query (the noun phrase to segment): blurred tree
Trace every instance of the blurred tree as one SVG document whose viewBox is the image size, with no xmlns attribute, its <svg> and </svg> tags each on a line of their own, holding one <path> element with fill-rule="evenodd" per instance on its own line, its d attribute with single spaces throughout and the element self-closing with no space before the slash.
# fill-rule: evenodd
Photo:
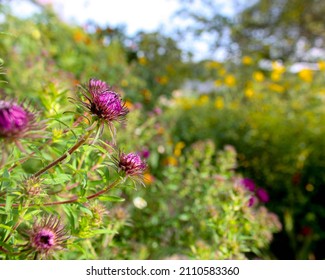
<svg viewBox="0 0 325 280">
<path fill-rule="evenodd" d="M 207 33 L 214 36 L 212 48 L 222 47 L 226 49 L 228 54 L 251 55 L 258 55 L 263 58 L 277 59 L 288 60 L 286 59 L 298 60 L 302 60 L 306 59 L 306 51 L 315 48 L 323 48 L 325 45 L 324 37 L 325 33 L 323 15 L 325 11 L 325 2 L 321 0 L 312 0 L 308 1 L 300 0 L 277 0 L 271 1 L 265 0 L 249 1 L 237 0 L 229 1 L 226 6 L 221 1 L 203 0 L 178 0 L 184 5 L 178 14 L 184 18 L 195 20 L 193 25 L 186 29 L 192 31 L 196 35 L 202 35 Z"/>
<path fill-rule="evenodd" d="M 190 66 L 189 68 L 189 63 L 184 62 L 182 58 L 184 54 L 178 46 L 176 41 L 172 38 L 157 32 L 149 33 L 139 32 L 134 38 L 134 42 L 136 46 L 137 56 L 137 62 L 139 63 L 134 64 L 137 76 L 146 81 L 146 88 L 143 89 L 143 95 L 145 103 L 150 107 L 153 106 L 158 97 L 162 95 L 169 96 L 173 90 L 178 89 L 182 84 L 185 78 L 189 76 Z"/>
<path fill-rule="evenodd" d="M 308 1 L 300 0 L 277 0 L 273 1 L 263 0 L 259 0 L 255 4 L 241 12 L 238 17 L 238 24 L 232 26 L 232 38 L 238 45 L 242 51 L 249 54 L 257 52 L 261 52 L 263 56 L 268 58 L 285 60 L 288 58 L 299 60 L 303 60 L 308 50 L 315 47 L 321 48 L 325 46 L 325 29 L 323 16 L 325 12 L 325 2 L 321 0 L 312 0 Z"/>
</svg>

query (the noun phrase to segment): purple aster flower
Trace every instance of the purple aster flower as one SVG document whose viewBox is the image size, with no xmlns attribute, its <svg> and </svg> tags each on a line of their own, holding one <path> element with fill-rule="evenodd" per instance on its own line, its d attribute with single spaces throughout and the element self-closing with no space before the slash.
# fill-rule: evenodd
<svg viewBox="0 0 325 280">
<path fill-rule="evenodd" d="M 131 176 L 139 174 L 142 174 L 146 167 L 146 164 L 144 163 L 139 155 L 135 153 L 131 153 L 127 154 L 121 153 L 120 156 L 118 167 L 126 173 L 126 175 Z"/>
<path fill-rule="evenodd" d="M 28 132 L 32 129 L 36 127 L 35 124 L 35 115 L 21 105 L 19 105 L 14 102 L 5 101 L 0 99 L 0 138 L 15 140 L 22 137 L 26 136 Z"/>
<path fill-rule="evenodd" d="M 82 101 L 82 103 L 92 114 L 96 116 L 100 119 L 105 120 L 109 123 L 113 121 L 123 121 L 127 113 L 129 112 L 124 103 L 121 99 L 118 93 L 112 91 L 110 87 L 104 82 L 100 80 L 94 79 L 90 79 L 88 84 L 85 88 L 86 93 L 82 93 L 88 101 L 88 103 Z"/>
<path fill-rule="evenodd" d="M 143 174 L 147 166 L 146 164 L 137 153 L 129 153 L 127 154 L 123 153 L 119 153 L 119 158 L 115 160 L 118 170 L 124 173 L 126 177 L 130 177 L 141 183 L 142 183 L 143 179 Z"/>
<path fill-rule="evenodd" d="M 54 251 L 62 249 L 64 243 L 69 237 L 66 235 L 67 233 L 64 226 L 61 224 L 60 219 L 54 216 L 42 217 L 41 221 L 36 221 L 31 230 L 29 231 L 30 241 L 28 245 L 31 250 L 42 255 L 47 256 Z"/>
<path fill-rule="evenodd" d="M 255 191 L 256 186 L 253 180 L 249 178 L 244 178 L 240 180 L 240 184 L 250 191 L 253 192 Z"/>
<path fill-rule="evenodd" d="M 261 202 L 265 203 L 269 201 L 269 195 L 266 190 L 262 188 L 258 188 L 256 191 L 256 195 L 259 199 Z"/>
</svg>

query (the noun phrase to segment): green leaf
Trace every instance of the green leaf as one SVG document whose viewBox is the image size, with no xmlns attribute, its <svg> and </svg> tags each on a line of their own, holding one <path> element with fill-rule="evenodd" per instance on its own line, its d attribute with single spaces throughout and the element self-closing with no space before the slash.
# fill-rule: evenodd
<svg viewBox="0 0 325 280">
<path fill-rule="evenodd" d="M 0 228 L 3 228 L 9 231 L 13 230 L 10 228 L 12 227 L 2 224 L 0 224 Z"/>
<path fill-rule="evenodd" d="M 92 218 L 93 214 L 92 211 L 86 207 L 81 204 L 78 204 L 78 206 L 79 206 L 81 211 L 91 216 Z"/>
<path fill-rule="evenodd" d="M 10 180 L 10 175 L 7 169 L 5 169 L 1 177 L 0 178 L 1 183 L 0 188 L 0 189 L 5 188 L 10 185 L 11 179 Z"/>
<path fill-rule="evenodd" d="M 125 201 L 125 199 L 117 196 L 103 196 L 98 198 L 100 199 L 98 200 L 104 201 L 117 202 L 121 202 Z"/>
<path fill-rule="evenodd" d="M 31 220 L 33 218 L 39 216 L 37 215 L 43 211 L 41 210 L 33 210 L 31 211 L 24 216 L 24 219 L 27 220 Z"/>
<path fill-rule="evenodd" d="M 6 198 L 6 203 L 5 210 L 6 212 L 10 212 L 13 202 L 15 197 L 13 196 L 8 195 Z"/>
<path fill-rule="evenodd" d="M 43 183 L 49 185 L 61 184 L 71 180 L 71 176 L 66 174 L 57 174 L 55 178 L 51 177 L 47 178 L 45 178 Z"/>
</svg>

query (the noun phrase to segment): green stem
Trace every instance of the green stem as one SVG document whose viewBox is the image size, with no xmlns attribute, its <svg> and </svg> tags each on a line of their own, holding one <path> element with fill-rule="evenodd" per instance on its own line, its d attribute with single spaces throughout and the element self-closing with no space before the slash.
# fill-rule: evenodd
<svg viewBox="0 0 325 280">
<path fill-rule="evenodd" d="M 32 152 L 25 157 L 19 160 L 15 163 L 9 169 L 8 167 L 8 172 L 10 172 L 19 165 L 20 165 L 25 162 L 29 159 L 34 155 L 36 154 L 36 152 Z M 43 145 L 38 148 L 38 150 L 42 150 L 45 146 L 46 147 L 53 142 L 53 139 L 48 139 Z M 80 123 L 81 119 L 79 118 L 74 122 L 73 127 L 75 127 Z M 62 134 L 65 134 L 71 130 L 70 128 L 68 129 L 63 130 Z"/>
<path fill-rule="evenodd" d="M 61 201 L 50 202 L 42 204 L 33 204 L 29 205 L 30 207 L 35 206 L 50 206 L 59 205 L 77 202 L 78 201 L 80 197 L 78 196 L 76 196 L 72 198 L 67 200 Z M 112 189 L 117 186 L 120 182 L 120 180 L 117 180 L 115 181 L 105 188 L 101 190 L 94 194 L 87 196 L 86 199 L 89 200 L 96 198 Z M 12 204 L 12 207 L 17 207 L 21 204 Z M 6 205 L 4 204 L 0 204 L 0 207 L 4 207 Z"/>
<path fill-rule="evenodd" d="M 8 241 L 11 236 L 21 223 L 23 221 L 23 217 L 26 213 L 28 209 L 29 205 L 29 202 L 25 202 L 27 203 L 25 204 L 23 212 L 20 214 L 17 222 L 12 229 L 8 235 L 4 240 L 3 243 L 4 241 L 4 243 Z"/>
<path fill-rule="evenodd" d="M 73 146 L 64 154 L 60 157 L 48 165 L 37 172 L 31 177 L 33 178 L 37 178 L 51 168 L 55 166 L 61 162 L 74 152 L 81 146 L 85 143 L 90 136 L 92 134 L 94 125 L 89 129 L 87 133 L 80 137 L 79 141 Z"/>
</svg>

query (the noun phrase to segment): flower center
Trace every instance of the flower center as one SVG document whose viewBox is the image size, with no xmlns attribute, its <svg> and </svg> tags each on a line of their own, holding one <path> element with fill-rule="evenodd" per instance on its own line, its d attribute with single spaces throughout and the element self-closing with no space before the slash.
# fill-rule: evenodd
<svg viewBox="0 0 325 280">
<path fill-rule="evenodd" d="M 35 245 L 40 248 L 43 249 L 48 249 L 52 247 L 54 245 L 55 241 L 55 235 L 52 231 L 44 229 L 43 229 L 36 235 L 35 240 Z"/>
</svg>

